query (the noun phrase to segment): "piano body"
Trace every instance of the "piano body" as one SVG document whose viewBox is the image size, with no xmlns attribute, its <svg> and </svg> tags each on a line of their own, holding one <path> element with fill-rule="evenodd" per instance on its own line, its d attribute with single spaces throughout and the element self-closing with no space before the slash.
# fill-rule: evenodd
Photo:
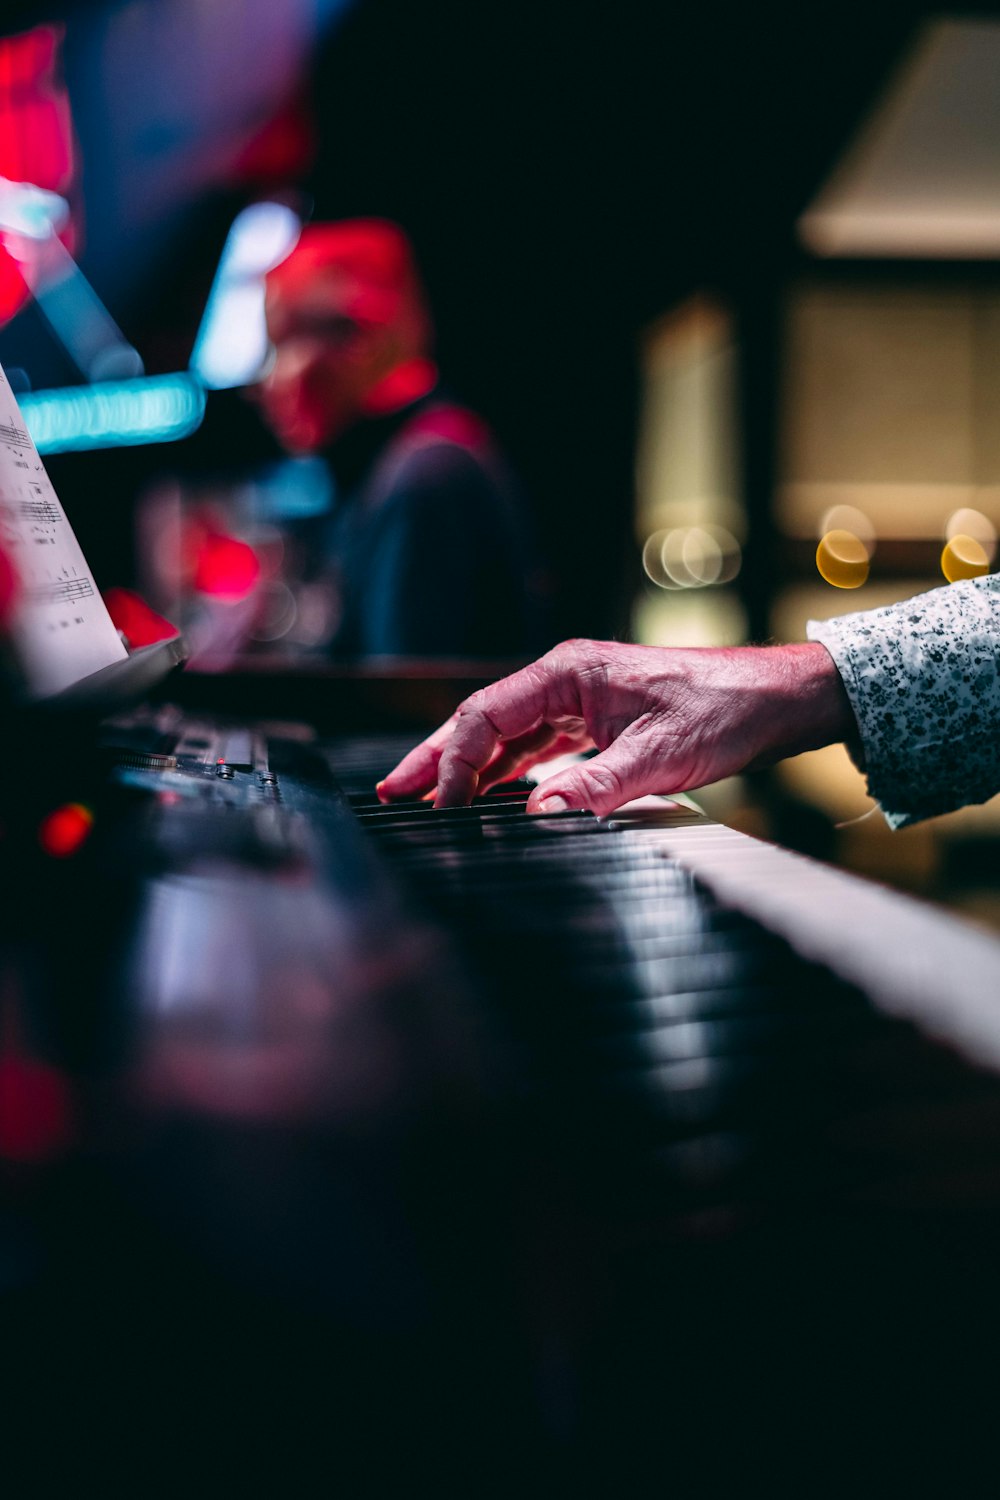
<svg viewBox="0 0 1000 1500">
<path fill-rule="evenodd" d="M 2 1155 L 4 1336 L 14 1377 L 6 1430 L 36 1478 L 69 1454 L 144 1487 L 347 1493 L 637 1493 L 644 1480 L 682 1496 L 761 1481 L 778 1494 L 922 1492 L 990 1463 L 1000 1341 L 1000 941 L 932 909 L 650 798 L 603 822 L 579 813 L 527 819 L 523 783 L 498 789 L 469 810 L 378 804 L 371 788 L 412 742 L 412 682 L 399 687 L 392 712 L 360 713 L 358 681 L 311 690 L 312 725 L 252 720 L 212 716 L 203 705 L 219 688 L 190 679 L 183 710 L 159 703 L 106 729 L 82 772 L 35 746 L 35 802 L 11 811 L 4 946 Z M 70 858 L 49 859 L 30 844 L 39 788 L 84 776 L 94 817 L 92 834 Z M 432 714 L 469 685 L 426 683 Z"/>
</svg>

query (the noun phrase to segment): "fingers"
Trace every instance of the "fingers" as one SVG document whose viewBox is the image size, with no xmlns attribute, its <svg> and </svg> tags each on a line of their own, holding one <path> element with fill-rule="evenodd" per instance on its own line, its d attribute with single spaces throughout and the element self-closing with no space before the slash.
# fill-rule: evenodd
<svg viewBox="0 0 1000 1500">
<path fill-rule="evenodd" d="M 459 709 L 452 731 L 438 761 L 436 807 L 466 806 L 478 792 L 481 773 L 489 766 L 500 742 L 514 740 L 532 731 L 552 716 L 558 683 L 557 674 L 546 658 L 471 696 Z"/>
<path fill-rule="evenodd" d="M 461 717 L 457 723 L 448 744 L 442 752 L 438 767 L 438 777 L 434 803 L 435 808 L 468 806 L 479 791 L 479 773 L 492 759 L 499 737 L 494 727 L 480 715 L 466 723 L 463 733 Z"/>
<path fill-rule="evenodd" d="M 414 750 L 377 786 L 381 801 L 424 795 L 436 786 L 435 806 L 442 807 L 468 805 L 482 785 L 493 785 L 502 777 L 493 774 L 492 766 L 499 745 L 511 744 L 538 730 L 579 713 L 579 678 L 585 671 L 589 660 L 590 642 L 565 643 L 540 660 L 468 698 L 450 720 Z M 509 769 L 501 768 L 501 774 L 511 774 Z"/>
<path fill-rule="evenodd" d="M 432 790 L 437 785 L 437 771 L 442 749 L 452 732 L 457 715 L 453 715 L 431 735 L 406 755 L 403 759 L 376 787 L 378 798 L 384 803 L 399 799 L 419 797 Z"/>
<path fill-rule="evenodd" d="M 600 755 L 555 774 L 539 784 L 529 798 L 526 809 L 530 814 L 570 810 L 588 810 L 599 816 L 607 816 L 625 803 L 650 792 L 664 792 L 665 767 L 656 755 L 649 735 L 640 724 L 630 726 Z"/>
<path fill-rule="evenodd" d="M 483 794 L 500 783 L 513 779 L 541 759 L 554 752 L 552 748 L 559 735 L 557 730 L 547 724 L 542 724 L 535 729 L 502 745 L 486 768 L 479 775 L 479 794 Z"/>
<path fill-rule="evenodd" d="M 526 774 L 541 761 L 546 761 L 568 753 L 592 747 L 592 742 L 584 730 L 574 733 L 567 733 L 545 724 L 537 730 L 502 747 L 480 778 L 480 796 L 502 782 Z"/>
</svg>

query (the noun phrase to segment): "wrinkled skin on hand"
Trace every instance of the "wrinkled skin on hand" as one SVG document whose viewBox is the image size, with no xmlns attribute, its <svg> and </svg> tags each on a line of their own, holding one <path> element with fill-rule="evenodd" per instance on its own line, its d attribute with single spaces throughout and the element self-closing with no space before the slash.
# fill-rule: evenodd
<svg viewBox="0 0 1000 1500">
<path fill-rule="evenodd" d="M 597 748 L 599 755 L 550 776 L 533 791 L 526 809 L 532 813 L 584 808 L 603 816 L 638 796 L 695 789 L 750 767 L 849 737 L 856 727 L 839 675 L 825 647 L 815 644 L 762 647 L 674 649 L 574 640 L 561 644 L 532 665 L 470 696 L 447 722 L 406 757 L 377 789 L 383 802 L 434 794 L 437 807 L 460 806 L 540 761 L 567 751 Z"/>
</svg>

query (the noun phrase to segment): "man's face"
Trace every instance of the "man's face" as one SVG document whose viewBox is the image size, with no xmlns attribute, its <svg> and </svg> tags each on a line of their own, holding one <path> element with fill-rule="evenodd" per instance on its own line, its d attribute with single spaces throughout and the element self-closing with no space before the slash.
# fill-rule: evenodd
<svg viewBox="0 0 1000 1500">
<path fill-rule="evenodd" d="M 332 442 L 363 415 L 365 396 L 391 362 L 387 330 L 360 324 L 344 310 L 347 303 L 346 289 L 331 278 L 268 292 L 266 306 L 267 325 L 274 352 L 272 367 L 254 391 L 264 418 L 283 446 L 292 453 L 312 453 Z"/>
</svg>

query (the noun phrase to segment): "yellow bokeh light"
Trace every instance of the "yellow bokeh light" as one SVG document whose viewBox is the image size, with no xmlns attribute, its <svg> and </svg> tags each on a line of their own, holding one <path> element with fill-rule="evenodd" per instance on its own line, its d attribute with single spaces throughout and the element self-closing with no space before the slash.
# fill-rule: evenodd
<svg viewBox="0 0 1000 1500">
<path fill-rule="evenodd" d="M 973 539 L 981 545 L 989 563 L 993 560 L 996 551 L 997 539 L 996 529 L 988 517 L 978 510 L 966 507 L 962 507 L 954 512 L 947 521 L 945 531 L 945 538 L 949 541 L 960 536 Z"/>
<path fill-rule="evenodd" d="M 841 588 L 857 588 L 866 582 L 869 572 L 869 555 L 865 544 L 851 531 L 835 529 L 826 533 L 819 542 L 816 554 L 816 566 L 824 580 L 833 586 Z"/>
<path fill-rule="evenodd" d="M 835 504 L 827 509 L 821 518 L 817 534 L 821 538 L 833 531 L 845 531 L 850 533 L 862 542 L 870 559 L 876 550 L 876 534 L 874 525 L 866 513 L 854 506 L 843 504 Z"/>
<path fill-rule="evenodd" d="M 989 570 L 989 558 L 982 544 L 976 538 L 960 533 L 949 539 L 942 552 L 940 563 L 942 572 L 949 583 L 985 575 Z"/>
</svg>

